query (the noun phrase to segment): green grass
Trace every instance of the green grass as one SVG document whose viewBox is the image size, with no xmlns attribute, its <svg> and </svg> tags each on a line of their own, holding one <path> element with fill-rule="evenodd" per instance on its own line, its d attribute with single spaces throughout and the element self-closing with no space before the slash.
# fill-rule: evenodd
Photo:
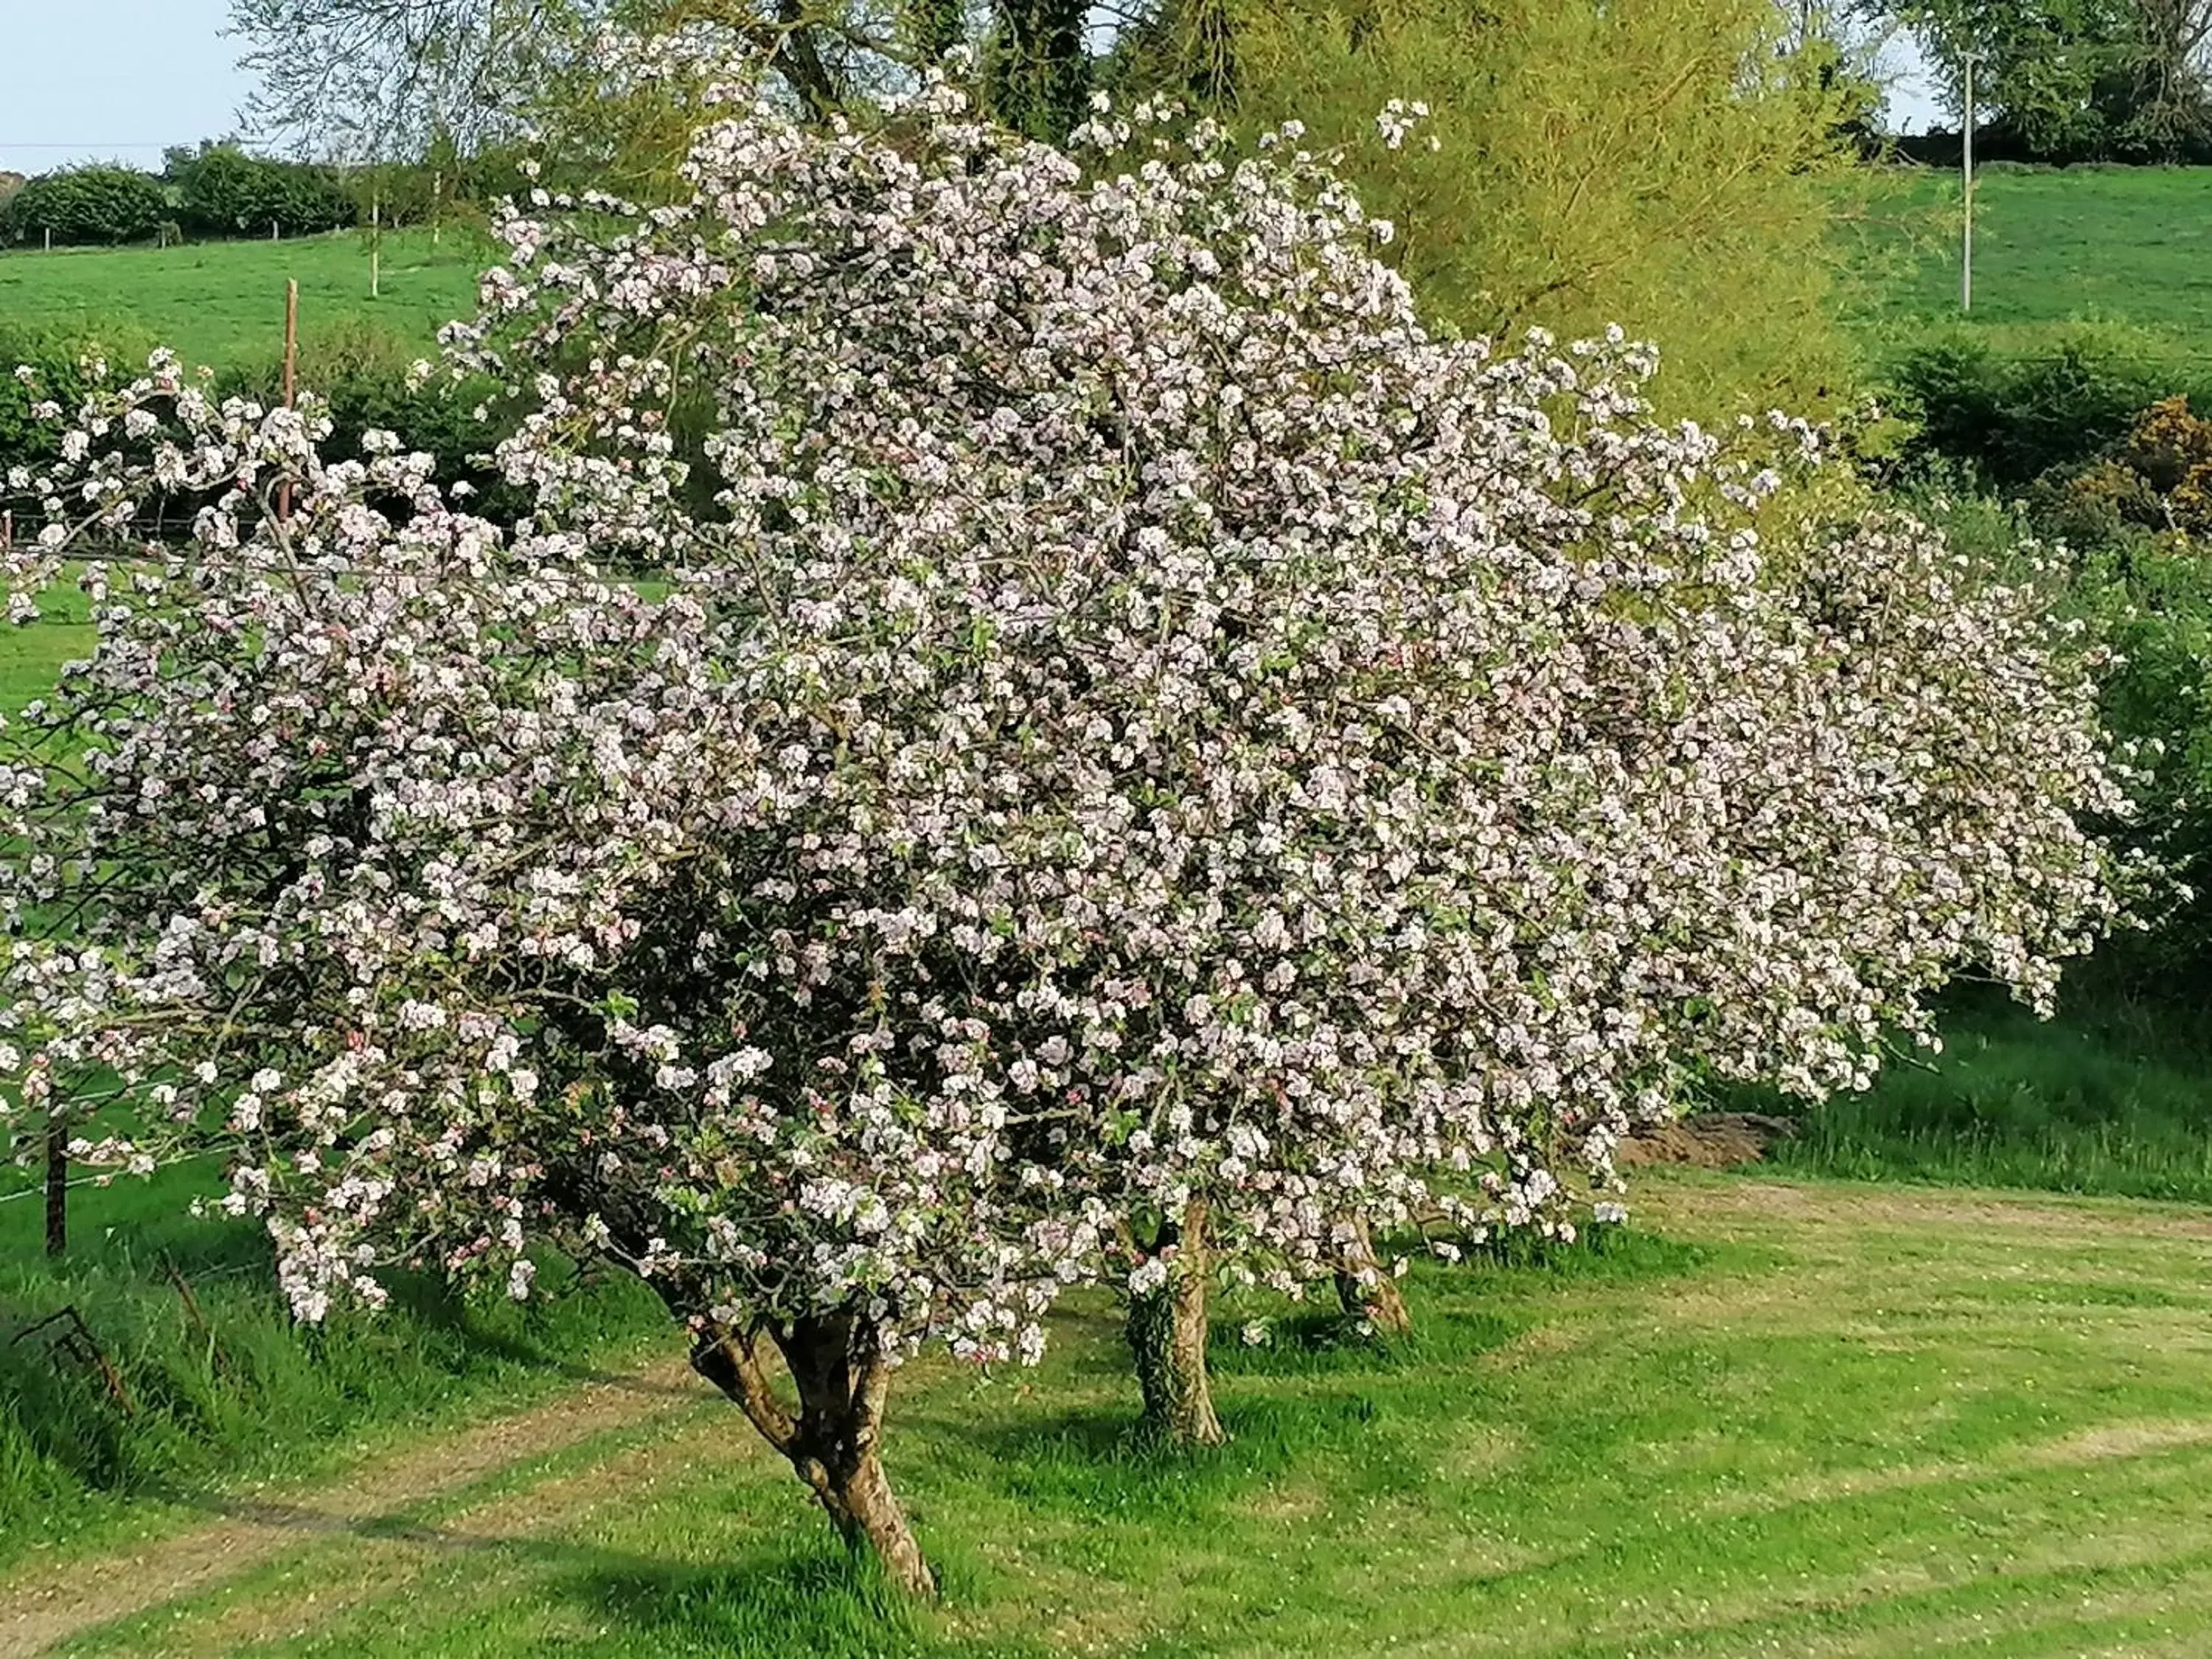
<svg viewBox="0 0 2212 1659">
<path fill-rule="evenodd" d="M 1850 1178 L 2009 1187 L 2078 1194 L 2212 1202 L 2212 1033 L 2197 1011 L 2106 997 L 2086 1000 L 2049 1023 L 1995 997 L 1965 999 L 1943 1024 L 1944 1051 L 1893 1060 L 1868 1092 L 1838 1097 L 1802 1113 L 1802 1131 L 1772 1154 L 1778 1168 Z M 1741 1091 L 1722 1103 L 1736 1108 L 1796 1113 L 1801 1109 L 1762 1091 Z"/>
<path fill-rule="evenodd" d="M 1977 186 L 1974 305 L 1968 321 L 1997 337 L 2072 320 L 2126 323 L 2212 352 L 2212 167 L 1993 172 L 1982 176 Z M 1871 286 L 1861 321 L 1878 327 L 1960 319 L 1959 182 L 1953 175 L 1915 169 L 1894 174 L 1881 193 L 1857 248 Z"/>
<path fill-rule="evenodd" d="M 425 1283 L 405 1282 L 383 1316 L 343 1313 L 318 1332 L 295 1328 L 276 1289 L 268 1241 L 254 1224 L 191 1217 L 189 1200 L 219 1185 L 205 1164 L 71 1191 L 70 1250 L 58 1264 L 44 1258 L 40 1194 L 13 1170 L 0 1185 L 0 1566 L 31 1553 L 84 1545 L 174 1521 L 210 1485 L 313 1473 L 357 1445 L 485 1409 L 501 1408 L 569 1386 L 577 1369 L 667 1332 L 658 1303 L 631 1280 L 608 1281 L 532 1306 L 464 1304 Z M 27 1325 L 73 1305 L 123 1381 L 127 1410 L 97 1375 L 38 1337 L 13 1340 Z M 196 1315 L 169 1275 L 172 1268 L 191 1290 Z"/>
<path fill-rule="evenodd" d="M 362 237 L 347 234 L 281 242 L 246 241 L 193 244 L 167 249 L 78 250 L 0 253 L 0 318 L 37 332 L 112 339 L 120 350 L 166 343 L 191 362 L 228 368 L 264 365 L 282 356 L 287 280 L 301 283 L 301 337 L 311 350 L 318 342 L 357 333 L 364 325 L 427 353 L 441 323 L 475 312 L 475 276 L 489 258 L 478 238 L 450 231 L 434 246 L 429 233 L 410 231 L 385 238 L 380 298 L 369 298 L 369 258 Z"/>
<path fill-rule="evenodd" d="M 0 718 L 11 714 L 52 691 L 63 664 L 88 658 L 96 644 L 96 635 L 88 620 L 88 600 L 76 588 L 56 588 L 41 596 L 40 618 L 23 624 L 0 623 Z"/>
<path fill-rule="evenodd" d="M 2212 1647 L 2212 1442 L 2202 1411 L 2212 1357 L 2212 1239 L 2185 1218 L 2141 1206 L 1669 1177 L 1645 1193 L 1646 1228 L 1546 1265 L 1420 1268 L 1411 1289 L 1422 1333 L 1410 1351 L 1331 1344 L 1217 1351 L 1216 1391 L 1233 1443 L 1199 1458 L 1146 1452 L 1127 1437 L 1135 1395 L 1109 1310 L 1087 1303 L 1060 1318 L 1045 1367 L 984 1382 L 933 1362 L 901 1377 L 889 1444 L 892 1470 L 945 1582 L 941 1607 L 905 1606 L 836 1552 L 796 1484 L 719 1400 L 622 1430 L 435 1499 L 299 1534 L 275 1557 L 79 1636 L 63 1654 L 365 1659 L 761 1659 L 791 1655 L 1044 1659 L 1046 1656 L 1598 1656 L 2199 1654 Z M 161 1574 L 158 1551 L 131 1570 Z"/>
</svg>

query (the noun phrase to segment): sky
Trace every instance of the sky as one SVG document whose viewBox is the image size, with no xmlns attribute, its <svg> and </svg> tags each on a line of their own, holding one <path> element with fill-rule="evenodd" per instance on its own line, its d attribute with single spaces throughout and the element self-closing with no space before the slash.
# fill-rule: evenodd
<svg viewBox="0 0 2212 1659">
<path fill-rule="evenodd" d="M 0 71 L 0 169 L 34 174 L 73 161 L 112 159 L 158 167 L 164 147 L 233 134 L 252 85 L 235 64 L 240 43 L 224 37 L 228 0 L 0 0 L 0 41 L 8 48 Z M 1893 54 L 1900 79 L 1893 94 L 1892 115 L 1910 131 L 1926 127 L 1936 112 L 1923 65 L 1907 47 Z"/>
<path fill-rule="evenodd" d="M 1902 131 L 1922 131 L 1940 122 L 1942 117 L 1929 64 L 1915 42 L 1906 38 L 1892 43 L 1884 55 L 1884 69 L 1895 78 L 1891 82 L 1888 114 L 1893 126 Z M 9 0 L 0 0 L 0 7 L 4 7 Z"/>
<path fill-rule="evenodd" d="M 112 158 L 158 167 L 162 148 L 236 131 L 250 82 L 234 65 L 240 43 L 224 38 L 228 0 L 0 0 L 0 168 L 34 174 L 70 161 Z"/>
</svg>

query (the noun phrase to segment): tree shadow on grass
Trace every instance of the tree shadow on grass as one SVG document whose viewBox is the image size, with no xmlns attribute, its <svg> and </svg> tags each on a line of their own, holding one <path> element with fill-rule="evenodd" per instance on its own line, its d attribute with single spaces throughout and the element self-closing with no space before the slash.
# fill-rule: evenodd
<svg viewBox="0 0 2212 1659">
<path fill-rule="evenodd" d="M 955 1638 L 937 1626 L 937 1613 L 888 1583 L 873 1561 L 827 1544 L 815 1550 L 757 1551 L 725 1565 L 682 1565 L 614 1557 L 592 1565 L 556 1589 L 607 1625 L 643 1638 L 635 1650 L 669 1659 L 783 1659 L 798 1655 L 820 1659 L 1048 1659 L 1050 1650 L 1031 1643 Z M 939 1559 L 933 1563 L 946 1583 L 942 1604 L 957 1611 L 968 1595 L 959 1565 Z"/>
<path fill-rule="evenodd" d="M 599 1628 L 600 1639 L 579 1650 L 617 1659 L 781 1659 L 800 1655 L 823 1659 L 1046 1659 L 1048 1650 L 1030 1645 L 981 1644 L 951 1639 L 937 1626 L 938 1612 L 891 1586 L 873 1559 L 845 1552 L 829 1538 L 812 1547 L 739 1546 L 727 1561 L 708 1565 L 669 1561 L 622 1550 L 539 1535 L 483 1532 L 410 1518 L 401 1512 L 346 1517 L 275 1503 L 204 1502 L 209 1513 L 309 1537 L 343 1537 L 404 1544 L 435 1553 L 493 1557 L 539 1571 L 529 1596 L 533 1603 L 574 1608 Z M 209 1590 L 228 1576 L 219 1565 L 204 1582 L 172 1584 L 137 1607 L 107 1607 L 101 1622 L 156 1616 L 162 1595 Z M 950 1606 L 973 1598 L 960 1564 L 937 1562 Z"/>
<path fill-rule="evenodd" d="M 1228 1318 L 1217 1321 L 1209 1334 L 1208 1368 L 1217 1377 L 1373 1377 L 1378 1383 L 1408 1372 L 1441 1366 L 1458 1366 L 1509 1345 L 1532 1323 L 1527 1316 L 1425 1304 L 1414 1311 L 1415 1328 L 1409 1334 L 1392 1336 L 1361 1328 L 1359 1322 L 1337 1311 L 1305 1310 L 1256 1322 L 1249 1333 Z"/>
<path fill-rule="evenodd" d="M 623 1374 L 565 1358 L 559 1350 L 592 1340 L 602 1334 L 563 1332 L 535 1304 L 514 1313 L 504 1306 L 491 1310 L 428 1276 L 394 1277 L 392 1299 L 416 1324 L 452 1340 L 457 1364 L 485 1358 L 520 1371 L 558 1376 L 579 1383 L 612 1388 L 642 1396 L 663 1398 L 703 1398 L 709 1385 L 688 1380 L 672 1384 Z M 659 1328 L 669 1334 L 668 1354 L 680 1354 L 680 1328 L 654 1308 L 650 1317 L 635 1320 L 639 1334 Z M 574 1295 L 606 1295 L 607 1281 L 578 1281 Z"/>
<path fill-rule="evenodd" d="M 1000 1425 L 979 1425 L 964 1437 L 980 1455 L 975 1472 L 992 1487 L 1041 1516 L 1094 1525 L 1121 1522 L 1154 1528 L 1164 1520 L 1197 1525 L 1239 1513 L 1255 1492 L 1280 1483 L 1334 1454 L 1351 1452 L 1368 1460 L 1391 1456 L 1392 1439 L 1376 1402 L 1356 1390 L 1334 1390 L 1313 1396 L 1218 1398 L 1217 1409 L 1229 1439 L 1223 1446 L 1190 1448 L 1164 1442 L 1141 1426 L 1132 1412 L 1115 1408 L 1079 1409 Z"/>
</svg>

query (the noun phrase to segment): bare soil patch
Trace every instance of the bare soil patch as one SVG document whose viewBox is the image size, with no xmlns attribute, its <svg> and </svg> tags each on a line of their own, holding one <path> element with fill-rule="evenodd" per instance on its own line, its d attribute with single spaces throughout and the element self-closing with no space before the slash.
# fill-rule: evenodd
<svg viewBox="0 0 2212 1659">
<path fill-rule="evenodd" d="M 1770 1146 L 1795 1134 L 1797 1126 L 1790 1119 L 1757 1113 L 1717 1113 L 1701 1115 L 1647 1128 L 1627 1139 L 1619 1150 L 1618 1162 L 1626 1167 L 1676 1165 L 1707 1169 L 1728 1169 L 1763 1161 Z"/>
</svg>

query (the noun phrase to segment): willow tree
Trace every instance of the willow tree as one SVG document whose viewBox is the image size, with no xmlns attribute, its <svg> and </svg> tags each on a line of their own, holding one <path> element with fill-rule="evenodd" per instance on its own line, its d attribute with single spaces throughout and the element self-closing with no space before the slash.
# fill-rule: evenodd
<svg viewBox="0 0 2212 1659">
<path fill-rule="evenodd" d="M 1182 0 L 1128 35 L 1115 69 L 1121 82 L 1213 97 L 1255 131 L 1296 117 L 1315 149 L 1342 149 L 1341 166 L 1372 211 L 1397 223 L 1395 259 L 1431 313 L 1472 333 L 1507 338 L 1539 325 L 1566 338 L 1594 335 L 1613 322 L 1662 345 L 1665 367 L 1654 392 L 1664 411 L 1709 416 L 1723 409 L 1782 406 L 1818 414 L 1850 384 L 1850 359 L 1834 319 L 1833 227 L 1853 193 L 1846 128 L 1856 110 L 1849 79 L 1803 74 L 1786 18 L 1771 0 L 1502 0 L 1478 9 L 1454 0 Z M 1377 115 L 1395 100 L 1428 113 L 1410 136 L 1378 131 Z"/>
</svg>

